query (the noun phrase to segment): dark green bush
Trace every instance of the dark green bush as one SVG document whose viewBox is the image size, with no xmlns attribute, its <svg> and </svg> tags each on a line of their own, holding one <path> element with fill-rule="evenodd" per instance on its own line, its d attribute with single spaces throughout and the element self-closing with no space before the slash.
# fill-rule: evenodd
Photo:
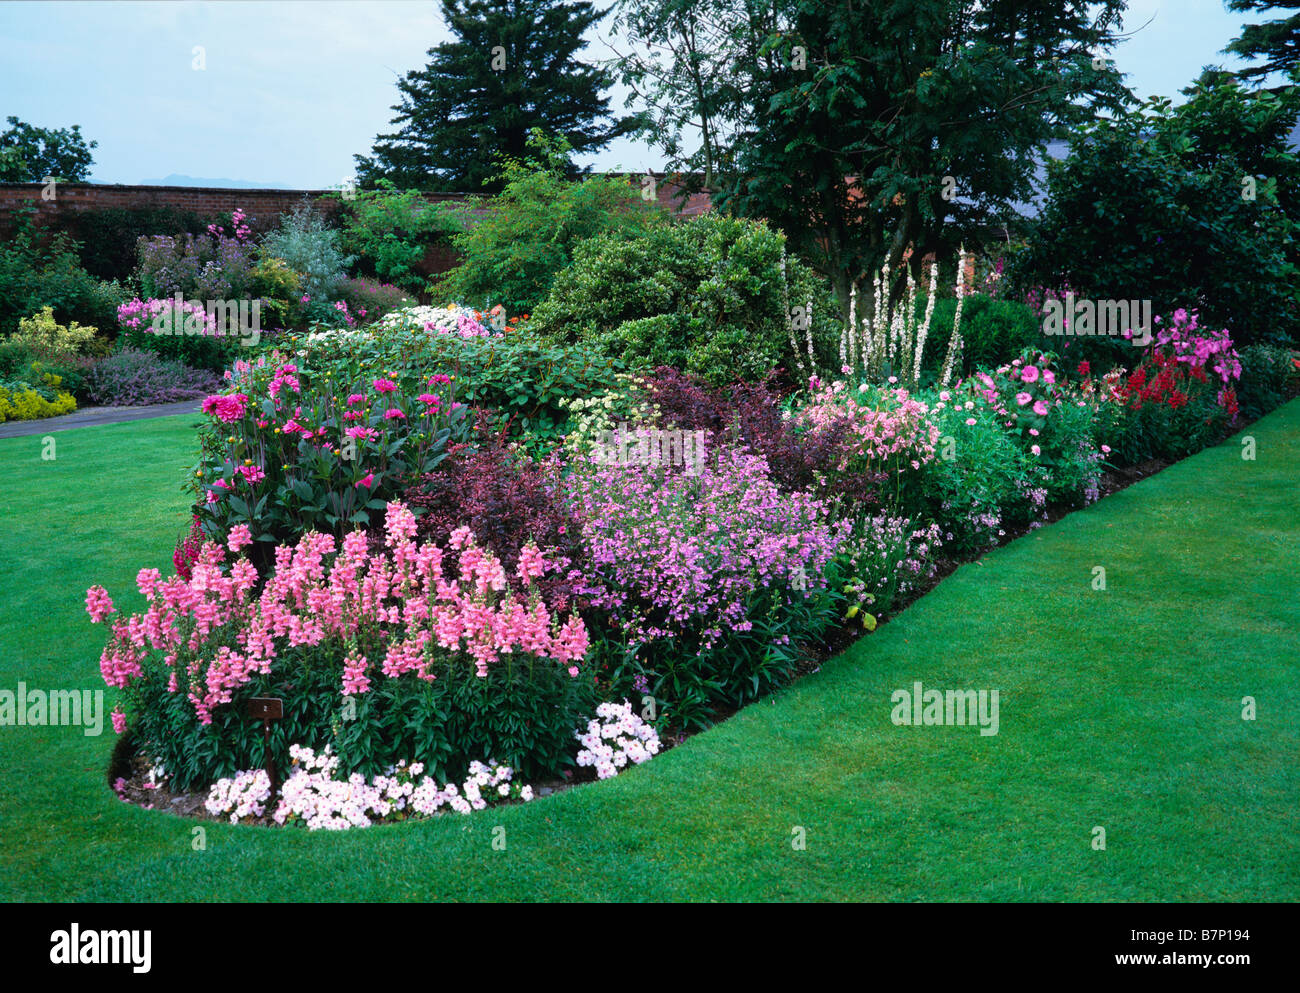
<svg viewBox="0 0 1300 993">
<path fill-rule="evenodd" d="M 64 324 L 72 321 L 99 329 L 103 334 L 112 335 L 117 330 L 116 307 L 130 297 L 120 285 L 96 279 L 82 268 L 78 259 L 76 242 L 61 232 L 50 237 L 36 230 L 29 214 L 21 218 L 11 238 L 0 245 L 0 336 L 11 334 L 17 330 L 19 320 L 30 317 L 46 306 L 53 307 L 55 319 Z"/>
<path fill-rule="evenodd" d="M 1236 387 L 1236 391 L 1241 413 L 1246 419 L 1254 419 L 1262 416 L 1284 403 L 1288 395 L 1287 385 L 1296 375 L 1291 354 L 1287 349 L 1272 345 L 1260 344 L 1243 347 L 1239 352 L 1242 369 L 1241 378 Z"/>
<path fill-rule="evenodd" d="M 1027 348 L 1039 342 L 1041 331 L 1039 321 L 1027 305 L 1011 300 L 998 299 L 982 294 L 974 294 L 964 298 L 960 331 L 962 338 L 962 374 L 968 374 L 978 368 L 992 368 L 1011 361 Z M 936 372 L 944 360 L 951 336 L 956 306 L 955 297 L 936 299 L 923 359 L 923 368 Z M 918 314 L 923 316 L 926 304 L 925 296 L 919 295 L 916 304 Z"/>
<path fill-rule="evenodd" d="M 131 274 L 137 262 L 136 244 L 139 238 L 160 235 L 201 234 L 217 219 L 189 210 L 167 207 L 131 207 L 87 210 L 71 214 L 63 229 L 79 242 L 79 256 L 82 266 L 92 275 L 107 280 L 126 280 Z"/>
</svg>

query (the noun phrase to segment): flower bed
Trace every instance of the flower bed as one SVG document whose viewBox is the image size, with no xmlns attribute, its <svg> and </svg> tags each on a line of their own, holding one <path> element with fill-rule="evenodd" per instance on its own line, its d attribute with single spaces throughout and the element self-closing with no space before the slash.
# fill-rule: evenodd
<svg viewBox="0 0 1300 993">
<path fill-rule="evenodd" d="M 1219 438 L 1233 425 L 1242 364 L 1226 333 L 1201 330 L 1195 316 L 1178 311 L 1128 369 L 1069 368 L 1057 355 L 1034 348 L 944 388 L 872 379 L 850 366 L 791 395 L 775 378 L 720 387 L 667 368 L 622 373 L 616 364 L 455 307 L 397 309 L 372 325 L 284 336 L 228 371 L 223 392 L 209 396 L 194 523 L 175 553 L 176 577 L 139 573 L 147 610 L 123 619 L 97 586 L 87 598 L 92 618 L 113 621 L 101 671 L 125 702 L 113 719 L 176 790 L 202 792 L 213 817 L 338 829 L 522 798 L 524 785 L 575 775 L 601 779 L 645 762 L 675 740 L 788 683 L 851 633 L 873 630 L 947 569 L 1104 492 L 1106 472 L 1151 456 L 1176 457 Z M 251 696 L 281 696 L 286 710 L 270 741 L 276 767 L 296 769 L 272 798 L 259 729 L 243 713 Z M 615 437 L 642 438 L 645 454 L 698 434 L 703 447 L 689 458 L 609 457 Z"/>
</svg>

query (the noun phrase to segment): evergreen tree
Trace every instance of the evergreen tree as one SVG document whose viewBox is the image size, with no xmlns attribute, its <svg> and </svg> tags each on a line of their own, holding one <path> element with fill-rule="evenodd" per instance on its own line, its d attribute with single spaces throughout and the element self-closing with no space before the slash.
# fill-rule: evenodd
<svg viewBox="0 0 1300 993">
<path fill-rule="evenodd" d="M 1244 80 L 1260 80 L 1274 73 L 1286 76 L 1300 63 L 1300 2 L 1275 2 L 1271 0 L 1228 0 L 1227 9 L 1239 13 L 1252 11 L 1287 10 L 1294 12 L 1288 17 L 1263 23 L 1243 25 L 1241 36 L 1233 41 L 1223 50 L 1249 60 L 1264 59 L 1263 63 L 1240 71 L 1235 75 Z"/>
<path fill-rule="evenodd" d="M 402 96 L 391 124 L 399 126 L 397 132 L 378 136 L 370 156 L 355 156 L 360 184 L 370 188 L 382 177 L 403 188 L 471 192 L 499 190 L 498 153 L 523 159 L 530 130 L 536 127 L 564 138 L 576 153 L 599 149 L 631 129 L 631 120 L 611 121 L 604 90 L 612 83 L 607 73 L 574 58 L 585 45 L 582 34 L 606 15 L 588 2 L 558 2 L 554 0 L 442 0 L 443 14 L 457 39 L 429 50 L 430 62 L 424 69 L 410 72 L 398 85 Z"/>
</svg>

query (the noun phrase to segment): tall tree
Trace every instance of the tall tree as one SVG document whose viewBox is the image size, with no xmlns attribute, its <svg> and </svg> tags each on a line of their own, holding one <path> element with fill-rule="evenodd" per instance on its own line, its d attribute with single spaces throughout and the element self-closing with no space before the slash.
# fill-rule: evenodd
<svg viewBox="0 0 1300 993">
<path fill-rule="evenodd" d="M 1062 0 L 694 0 L 694 9 L 707 13 L 734 8 L 740 16 L 729 16 L 732 77 L 743 82 L 740 95 L 721 86 L 715 111 L 728 119 L 713 134 L 729 138 L 729 147 L 718 147 L 720 205 L 747 216 L 764 217 L 782 228 L 795 248 L 831 279 L 844 306 L 852 283 L 888 261 L 896 274 L 910 247 L 913 266 L 947 239 L 958 238 L 1031 195 L 1035 153 L 1101 108 L 1120 109 L 1132 100 L 1116 72 L 1101 58 L 1114 41 L 1124 0 L 1088 4 Z M 699 115 L 688 87 L 690 73 L 668 76 L 680 107 Z"/>
<path fill-rule="evenodd" d="M 456 191 L 499 190 L 500 181 L 495 154 L 524 158 L 529 132 L 535 127 L 563 137 L 577 154 L 598 149 L 633 127 L 632 119 L 613 121 L 601 91 L 612 85 L 607 71 L 578 61 L 576 55 L 587 45 L 581 35 L 606 15 L 591 3 L 550 0 L 442 0 L 443 14 L 457 39 L 429 50 L 430 61 L 424 69 L 410 72 L 398 84 L 402 96 L 391 124 L 400 126 L 395 133 L 378 136 L 370 156 L 355 156 L 359 181 L 369 188 L 382 176 L 399 187 Z"/>
<path fill-rule="evenodd" d="M 1261 81 L 1275 72 L 1287 77 L 1300 62 L 1300 2 L 1276 2 L 1272 0 L 1227 0 L 1227 10 L 1240 13 L 1276 10 L 1286 10 L 1296 12 L 1287 17 L 1259 24 L 1248 24 L 1243 26 L 1241 35 L 1226 46 L 1225 52 L 1235 54 L 1246 60 L 1264 59 L 1262 63 L 1239 71 L 1235 75 L 1244 80 Z"/>
<path fill-rule="evenodd" d="M 79 125 L 74 125 L 69 129 L 54 129 L 38 127 L 21 121 L 16 117 L 10 116 L 6 119 L 9 126 L 0 136 L 0 182 L 44 182 L 47 176 L 65 182 L 80 182 L 86 179 L 93 161 L 91 150 L 98 146 L 95 140 L 87 143 L 81 134 Z"/>
</svg>

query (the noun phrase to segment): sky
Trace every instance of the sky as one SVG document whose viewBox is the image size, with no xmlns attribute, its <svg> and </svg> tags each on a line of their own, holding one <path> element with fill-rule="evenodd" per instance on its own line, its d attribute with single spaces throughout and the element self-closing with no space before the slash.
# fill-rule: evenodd
<svg viewBox="0 0 1300 993">
<path fill-rule="evenodd" d="M 353 153 L 368 153 L 376 134 L 387 131 L 400 77 L 427 64 L 427 49 L 451 38 L 436 3 L 425 0 L 371 0 L 348 2 L 222 0 L 215 2 L 0 2 L 0 115 L 55 129 L 80 124 L 83 136 L 96 140 L 92 182 L 136 184 L 173 175 L 240 180 L 277 187 L 318 189 L 339 186 L 353 174 Z M 1112 55 L 1137 94 L 1174 97 L 1207 65 L 1241 66 L 1220 51 L 1246 22 L 1281 17 L 1227 13 L 1222 0 L 1131 0 L 1123 29 L 1134 33 Z M 600 170 L 663 168 L 664 156 L 646 143 L 625 138 L 577 161 Z M 598 61 L 614 56 L 598 27 L 589 32 L 588 60 Z M 612 90 L 611 109 L 622 112 L 626 89 Z"/>
</svg>

